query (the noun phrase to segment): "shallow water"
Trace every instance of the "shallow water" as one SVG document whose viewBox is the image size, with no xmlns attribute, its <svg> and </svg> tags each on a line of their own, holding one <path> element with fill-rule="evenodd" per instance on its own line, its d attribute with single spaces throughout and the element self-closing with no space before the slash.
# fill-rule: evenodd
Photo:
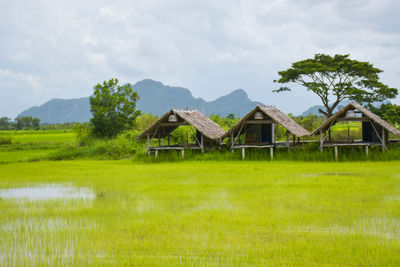
<svg viewBox="0 0 400 267">
<path fill-rule="evenodd" d="M 9 199 L 39 200 L 64 199 L 91 199 L 95 197 L 95 194 L 88 188 L 80 188 L 69 185 L 46 184 L 40 186 L 34 187 L 30 187 L 12 188 L 0 190 L 0 198 Z"/>
</svg>

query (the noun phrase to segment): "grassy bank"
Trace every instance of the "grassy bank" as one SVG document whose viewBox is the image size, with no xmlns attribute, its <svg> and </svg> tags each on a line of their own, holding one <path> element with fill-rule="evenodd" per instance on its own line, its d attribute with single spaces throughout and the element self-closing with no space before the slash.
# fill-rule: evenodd
<svg viewBox="0 0 400 267">
<path fill-rule="evenodd" d="M 93 193 L 93 198 L 30 200 L 0 198 L 0 265 L 28 265 L 32 266 L 57 265 L 148 265 L 152 266 L 169 265 L 237 266 L 248 265 L 345 265 L 358 266 L 372 265 L 399 266 L 400 260 L 400 162 L 317 163 L 295 162 L 272 162 L 268 163 L 231 161 L 211 162 L 212 161 L 150 164 L 135 163 L 130 160 L 120 161 L 77 161 L 16 163 L 0 165 L 0 193 L 8 188 L 35 187 L 50 184 L 64 185 L 87 189 Z"/>
<path fill-rule="evenodd" d="M 157 159 L 152 156 L 147 156 L 145 143 L 136 141 L 137 132 L 127 132 L 113 139 L 99 139 L 87 137 L 82 139 L 78 138 L 73 131 L 55 130 L 50 130 L 46 131 L 1 131 L 0 134 L 6 142 L 0 145 L 0 164 L 4 163 L 34 161 L 49 160 L 76 160 L 83 159 L 102 160 L 131 159 L 135 161 L 152 163 L 157 162 L 198 161 L 227 161 L 225 160 L 237 161 L 241 161 L 241 150 L 236 150 L 233 154 L 227 149 L 217 149 L 203 154 L 199 151 L 185 150 L 185 159 L 182 159 L 180 152 L 172 151 L 161 151 Z M 319 151 L 318 143 L 304 144 L 301 148 L 291 148 L 288 152 L 287 148 L 274 149 L 274 161 L 335 161 L 334 148 L 325 148 L 323 152 Z M 347 148 L 343 147 L 339 147 L 339 161 L 383 161 L 400 160 L 400 148 L 398 143 L 390 146 L 388 151 L 384 151 L 379 147 L 370 147 L 368 156 L 366 156 L 364 148 L 356 147 Z M 246 161 L 270 161 L 269 150 L 261 149 L 246 149 Z"/>
</svg>

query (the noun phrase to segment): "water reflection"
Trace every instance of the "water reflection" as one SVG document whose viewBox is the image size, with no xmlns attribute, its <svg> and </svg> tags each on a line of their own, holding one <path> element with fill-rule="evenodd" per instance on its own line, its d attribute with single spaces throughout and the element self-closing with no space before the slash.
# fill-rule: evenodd
<svg viewBox="0 0 400 267">
<path fill-rule="evenodd" d="M 8 188 L 10 189 L 0 190 L 0 198 L 11 199 L 15 198 L 15 199 L 38 200 L 64 199 L 91 199 L 95 197 L 95 194 L 88 188 L 81 188 L 68 185 L 47 184 L 45 185 L 34 187 Z"/>
</svg>

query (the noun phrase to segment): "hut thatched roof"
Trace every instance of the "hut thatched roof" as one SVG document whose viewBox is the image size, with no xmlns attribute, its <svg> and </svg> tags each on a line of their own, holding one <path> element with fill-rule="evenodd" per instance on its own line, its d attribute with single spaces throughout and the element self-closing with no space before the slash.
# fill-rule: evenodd
<svg viewBox="0 0 400 267">
<path fill-rule="evenodd" d="M 226 133 L 220 126 L 203 114 L 197 110 L 188 110 L 172 109 L 161 117 L 160 119 L 142 133 L 139 135 L 137 139 L 147 138 L 148 133 L 151 137 L 156 132 L 158 128 L 163 127 L 162 135 L 166 136 L 165 135 L 171 132 L 181 125 L 170 123 L 171 126 L 169 126 L 168 119 L 171 114 L 173 114 L 177 116 L 179 120 L 185 122 L 185 124 L 190 125 L 194 127 L 206 137 L 212 140 L 216 140 L 222 137 Z"/>
<path fill-rule="evenodd" d="M 345 116 L 345 115 L 348 110 L 352 110 L 356 109 L 360 111 L 363 115 L 367 117 L 377 124 L 381 126 L 390 132 L 396 135 L 400 135 L 400 131 L 395 128 L 377 115 L 373 113 L 359 104 L 357 103 L 349 103 L 349 104 L 329 118 L 319 127 L 312 132 L 312 135 L 315 135 L 325 131 L 329 128 L 334 121 Z"/>
<path fill-rule="evenodd" d="M 260 111 L 267 115 L 270 118 L 277 123 L 281 125 L 291 133 L 297 137 L 301 137 L 310 135 L 310 133 L 297 123 L 291 118 L 278 109 L 271 106 L 258 105 L 246 115 L 229 130 L 223 137 L 227 137 L 233 134 L 235 135 L 240 129 L 243 124 L 254 115 L 255 112 Z"/>
</svg>

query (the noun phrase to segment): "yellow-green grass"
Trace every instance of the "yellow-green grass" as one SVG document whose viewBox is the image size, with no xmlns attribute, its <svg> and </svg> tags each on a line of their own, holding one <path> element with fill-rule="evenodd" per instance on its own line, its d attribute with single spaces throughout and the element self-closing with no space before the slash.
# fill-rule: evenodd
<svg viewBox="0 0 400 267">
<path fill-rule="evenodd" d="M 71 130 L 17 130 L 9 130 L 5 131 L 0 131 L 0 136 L 11 138 L 11 144 L 0 145 L 0 164 L 3 163 L 39 160 L 47 157 L 58 151 L 67 150 L 66 145 L 73 144 L 76 140 L 75 133 Z"/>
<path fill-rule="evenodd" d="M 361 127 L 361 122 L 340 122 L 332 126 L 332 130 L 348 130 L 348 127 L 350 127 L 350 130 L 355 129 L 360 129 Z"/>
<path fill-rule="evenodd" d="M 33 161 L 48 157 L 50 155 L 56 151 L 58 150 L 56 149 L 32 149 L 26 150 L 13 150 L 12 151 L 0 150 L 0 164 L 3 163 L 15 162 L 26 161 Z"/>
<path fill-rule="evenodd" d="M 75 134 L 72 130 L 36 130 L 38 131 L 32 130 L 10 130 L 6 131 L 0 131 L 0 136 L 4 136 L 11 137 L 13 143 L 61 143 L 72 142 L 76 139 Z"/>
<path fill-rule="evenodd" d="M 294 162 L 193 162 L 142 164 L 129 161 L 82 161 L 15 163 L 0 165 L 0 191 L 10 188 L 43 186 L 47 184 L 65 185 L 91 189 L 96 197 L 92 199 L 23 201 L 15 199 L 0 198 L 0 266 L 45 266 L 64 265 L 87 266 L 122 265 L 151 266 L 197 265 L 204 266 L 289 265 L 313 266 L 327 265 L 348 266 L 400 266 L 400 162 L 312 163 Z"/>
</svg>

